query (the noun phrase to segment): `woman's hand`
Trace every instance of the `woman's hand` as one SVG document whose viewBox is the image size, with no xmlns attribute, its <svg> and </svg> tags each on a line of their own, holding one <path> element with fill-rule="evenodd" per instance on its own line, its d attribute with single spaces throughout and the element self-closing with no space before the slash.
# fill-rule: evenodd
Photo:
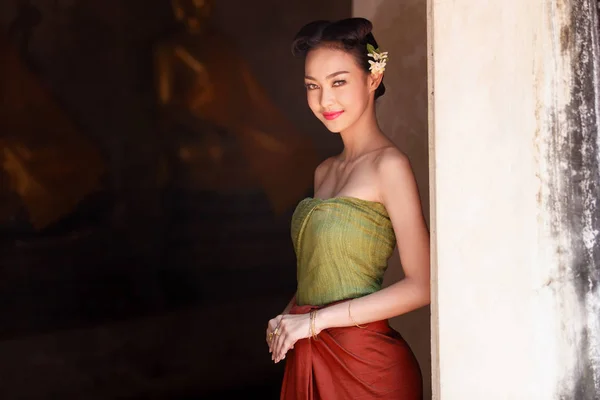
<svg viewBox="0 0 600 400">
<path fill-rule="evenodd" d="M 301 339 L 307 338 L 311 336 L 310 325 L 310 314 L 287 314 L 285 315 L 280 315 L 270 320 L 267 330 L 267 340 L 272 358 L 276 363 L 284 359 L 288 351 L 294 348 L 295 343 Z M 317 327 L 315 320 L 315 330 Z M 319 334 L 318 331 L 314 333 Z"/>
<path fill-rule="evenodd" d="M 278 327 L 280 323 L 283 316 L 284 315 L 278 315 L 278 316 L 270 320 L 269 320 L 266 332 L 266 340 L 269 347 L 269 352 L 272 353 L 272 345 L 275 334 L 279 332 L 279 331 L 275 332 Z"/>
</svg>

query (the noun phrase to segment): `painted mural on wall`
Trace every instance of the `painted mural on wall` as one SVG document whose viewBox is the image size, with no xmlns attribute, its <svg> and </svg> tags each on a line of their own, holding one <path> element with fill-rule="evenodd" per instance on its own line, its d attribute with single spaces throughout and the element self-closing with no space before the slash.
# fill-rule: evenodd
<svg viewBox="0 0 600 400">
<path fill-rule="evenodd" d="M 316 164 L 316 155 L 311 142 L 297 131 L 265 93 L 231 39 L 217 29 L 210 21 L 212 1 L 172 0 L 175 17 L 185 29 L 157 43 L 155 55 L 158 101 L 162 108 L 166 135 L 175 123 L 189 132 L 191 139 L 180 144 L 176 152 L 180 162 L 187 164 L 195 177 L 194 181 L 200 187 L 211 190 L 227 190 L 260 187 L 265 191 L 275 211 L 285 211 L 295 204 L 311 187 L 313 170 Z"/>
<path fill-rule="evenodd" d="M 106 168 L 97 148 L 79 132 L 76 126 L 54 100 L 51 94 L 38 80 L 23 62 L 19 54 L 26 54 L 30 26 L 24 26 L 24 30 L 18 37 L 18 46 L 14 46 L 4 36 L 0 35 L 0 113 L 0 157 L 4 182 L 0 187 L 3 205 L 0 209 L 0 220 L 5 221 L 13 217 L 24 206 L 28 220 L 35 229 L 40 230 L 71 212 L 84 197 L 99 189 L 101 176 Z M 16 25 L 30 22 L 18 14 L 9 32 L 16 35 L 19 29 Z"/>
</svg>

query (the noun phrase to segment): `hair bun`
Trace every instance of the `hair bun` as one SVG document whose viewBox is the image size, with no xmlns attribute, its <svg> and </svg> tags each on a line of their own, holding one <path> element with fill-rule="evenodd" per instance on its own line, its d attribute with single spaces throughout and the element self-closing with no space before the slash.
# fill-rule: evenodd
<svg viewBox="0 0 600 400">
<path fill-rule="evenodd" d="M 303 56 L 312 48 L 323 42 L 341 42 L 347 47 L 353 47 L 358 45 L 367 43 L 371 33 L 373 26 L 371 22 L 364 18 L 349 18 L 333 22 L 321 20 L 311 22 L 302 27 L 294 39 L 292 45 L 292 52 L 294 56 Z"/>
<path fill-rule="evenodd" d="M 358 43 L 364 42 L 367 37 L 371 32 L 373 28 L 372 22 L 364 18 L 348 18 L 336 22 L 331 25 L 332 30 L 336 32 L 332 36 L 338 37 L 341 36 L 346 36 L 347 39 L 353 39 Z"/>
</svg>

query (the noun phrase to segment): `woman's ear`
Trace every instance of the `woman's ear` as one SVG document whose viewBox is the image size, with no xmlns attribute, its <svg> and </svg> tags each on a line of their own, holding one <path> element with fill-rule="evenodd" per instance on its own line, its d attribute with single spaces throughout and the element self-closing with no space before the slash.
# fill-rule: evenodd
<svg viewBox="0 0 600 400">
<path fill-rule="evenodd" d="M 374 73 L 369 73 L 368 82 L 369 88 L 369 92 L 374 92 L 379 86 L 380 85 L 383 78 L 383 73 L 378 73 L 372 74 Z"/>
</svg>

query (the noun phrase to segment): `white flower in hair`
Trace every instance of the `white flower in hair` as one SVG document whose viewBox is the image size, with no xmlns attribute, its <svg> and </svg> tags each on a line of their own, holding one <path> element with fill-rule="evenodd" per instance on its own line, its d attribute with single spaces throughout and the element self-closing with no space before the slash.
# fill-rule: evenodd
<svg viewBox="0 0 600 400">
<path fill-rule="evenodd" d="M 373 45 L 367 43 L 368 56 L 375 60 L 368 60 L 370 66 L 369 70 L 370 70 L 372 74 L 376 74 L 383 73 L 387 64 L 388 52 L 381 52 L 378 47 L 376 50 Z"/>
</svg>

